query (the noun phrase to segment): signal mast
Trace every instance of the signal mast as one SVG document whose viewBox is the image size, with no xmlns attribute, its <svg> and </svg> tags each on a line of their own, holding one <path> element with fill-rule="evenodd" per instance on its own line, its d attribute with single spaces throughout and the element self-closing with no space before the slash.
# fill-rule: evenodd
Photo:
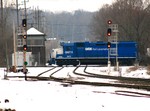
<svg viewBox="0 0 150 111">
<path fill-rule="evenodd" d="M 112 21 L 110 20 L 107 21 L 108 27 L 107 32 L 108 44 L 107 42 L 108 52 L 108 73 L 110 73 L 111 62 L 110 59 L 110 55 L 115 56 L 116 56 L 116 71 L 119 71 L 119 67 L 118 56 L 118 31 L 119 33 L 118 28 L 118 24 L 112 24 Z M 116 47 L 112 47 L 111 49 L 112 44 L 115 44 Z"/>
</svg>

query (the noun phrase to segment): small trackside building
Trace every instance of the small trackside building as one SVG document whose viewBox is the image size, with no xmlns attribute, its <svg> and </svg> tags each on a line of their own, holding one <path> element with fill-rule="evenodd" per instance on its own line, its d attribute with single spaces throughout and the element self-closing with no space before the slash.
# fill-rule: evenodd
<svg viewBox="0 0 150 111">
<path fill-rule="evenodd" d="M 29 59 L 32 61 L 32 66 L 36 65 L 37 64 L 39 66 L 45 66 L 46 61 L 45 58 L 46 54 L 45 56 L 45 36 L 47 36 L 43 33 L 39 31 L 33 27 L 31 27 L 31 28 L 27 30 L 27 52 L 31 52 L 32 54 L 32 58 Z M 19 35 L 17 41 L 17 45 L 18 51 L 21 51 L 22 52 L 23 41 L 22 34 L 17 34 Z"/>
</svg>

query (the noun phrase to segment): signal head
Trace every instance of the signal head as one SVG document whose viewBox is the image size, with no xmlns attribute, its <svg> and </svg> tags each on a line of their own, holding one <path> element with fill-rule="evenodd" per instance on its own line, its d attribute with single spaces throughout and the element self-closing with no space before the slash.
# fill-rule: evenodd
<svg viewBox="0 0 150 111">
<path fill-rule="evenodd" d="M 27 51 L 27 45 L 24 45 L 23 48 L 24 51 Z"/>
<path fill-rule="evenodd" d="M 111 42 L 108 42 L 107 45 L 108 48 L 111 48 Z"/>
<path fill-rule="evenodd" d="M 23 38 L 26 39 L 27 39 L 27 35 L 23 35 Z"/>
<path fill-rule="evenodd" d="M 27 26 L 27 21 L 28 20 L 24 19 L 22 21 L 22 26 L 25 27 Z"/>
<path fill-rule="evenodd" d="M 113 21 L 109 20 L 107 22 L 109 25 L 113 23 L 111 22 Z"/>
<path fill-rule="evenodd" d="M 111 28 L 108 28 L 107 32 L 107 36 L 111 36 L 112 32 Z"/>
</svg>

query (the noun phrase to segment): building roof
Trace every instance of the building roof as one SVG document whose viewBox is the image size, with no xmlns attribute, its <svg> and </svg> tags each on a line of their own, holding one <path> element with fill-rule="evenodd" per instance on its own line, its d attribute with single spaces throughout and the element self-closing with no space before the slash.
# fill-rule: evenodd
<svg viewBox="0 0 150 111">
<path fill-rule="evenodd" d="M 27 35 L 45 35 L 45 34 L 39 31 L 33 27 L 27 30 Z"/>
</svg>

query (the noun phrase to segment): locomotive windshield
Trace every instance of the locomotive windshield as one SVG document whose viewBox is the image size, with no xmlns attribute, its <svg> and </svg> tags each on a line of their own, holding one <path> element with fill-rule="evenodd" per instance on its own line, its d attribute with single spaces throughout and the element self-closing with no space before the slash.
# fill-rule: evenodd
<svg viewBox="0 0 150 111">
<path fill-rule="evenodd" d="M 71 46 L 67 46 L 66 49 L 66 51 L 71 51 L 72 49 L 72 47 Z"/>
</svg>

